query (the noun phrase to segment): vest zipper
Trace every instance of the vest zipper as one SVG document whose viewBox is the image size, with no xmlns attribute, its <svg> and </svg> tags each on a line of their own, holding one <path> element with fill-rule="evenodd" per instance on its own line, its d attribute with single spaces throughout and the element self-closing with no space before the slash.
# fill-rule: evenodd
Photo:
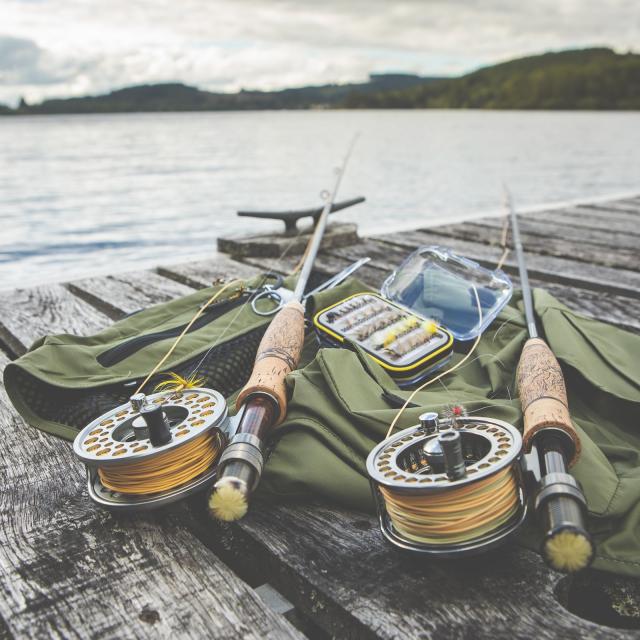
<svg viewBox="0 0 640 640">
<path fill-rule="evenodd" d="M 188 323 L 185 323 L 177 327 L 134 337 L 123 342 L 99 354 L 96 359 L 99 364 L 106 368 L 117 364 L 146 347 L 157 342 L 170 338 L 174 338 L 180 335 Z M 191 333 L 205 327 L 225 313 L 243 304 L 247 296 L 243 295 L 232 300 L 224 300 L 213 305 L 204 312 L 202 316 L 195 321 L 187 333 Z"/>
</svg>

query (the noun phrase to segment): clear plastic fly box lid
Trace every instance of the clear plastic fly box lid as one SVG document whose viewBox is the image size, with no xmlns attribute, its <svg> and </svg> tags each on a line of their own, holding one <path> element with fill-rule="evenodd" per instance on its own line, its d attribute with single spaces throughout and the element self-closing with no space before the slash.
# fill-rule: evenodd
<svg viewBox="0 0 640 640">
<path fill-rule="evenodd" d="M 448 329 L 458 341 L 472 340 L 490 324 L 511 298 L 513 286 L 508 276 L 501 270 L 492 271 L 467 258 L 461 257 L 446 248 L 438 246 L 420 247 L 413 253 L 385 280 L 381 290 L 383 296 L 427 318 L 431 318 Z M 482 311 L 481 323 L 474 291 L 474 285 L 477 291 Z"/>
</svg>

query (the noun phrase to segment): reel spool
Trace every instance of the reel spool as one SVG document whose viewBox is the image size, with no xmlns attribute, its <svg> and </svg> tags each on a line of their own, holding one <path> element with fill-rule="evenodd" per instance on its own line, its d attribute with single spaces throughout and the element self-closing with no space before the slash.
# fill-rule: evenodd
<svg viewBox="0 0 640 640">
<path fill-rule="evenodd" d="M 217 464 L 225 444 L 230 426 L 225 398 L 219 392 L 202 388 L 190 388 L 179 392 L 172 391 L 156 393 L 148 396 L 137 394 L 127 403 L 117 407 L 94 420 L 76 436 L 73 447 L 75 455 L 84 463 L 87 470 L 89 496 L 94 502 L 113 510 L 136 510 L 156 508 L 182 498 L 211 484 L 215 479 Z"/>
<path fill-rule="evenodd" d="M 455 557 L 480 553 L 504 542 L 525 520 L 527 509 L 522 462 L 522 437 L 518 430 L 506 422 L 485 417 L 458 417 L 439 423 L 437 413 L 427 413 L 420 416 L 421 424 L 399 432 L 380 443 L 368 456 L 367 468 L 377 506 L 381 530 L 385 538 L 398 548 L 444 557 Z"/>
</svg>

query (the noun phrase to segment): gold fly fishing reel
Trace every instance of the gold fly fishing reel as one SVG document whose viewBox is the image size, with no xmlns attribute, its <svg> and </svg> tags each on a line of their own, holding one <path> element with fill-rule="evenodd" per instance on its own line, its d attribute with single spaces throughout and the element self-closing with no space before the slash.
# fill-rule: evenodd
<svg viewBox="0 0 640 640">
<path fill-rule="evenodd" d="M 235 420 L 229 420 L 226 401 L 219 392 L 203 388 L 189 388 L 183 391 L 161 392 L 146 396 L 141 393 L 135 394 L 128 403 L 117 407 L 94 420 L 76 436 L 74 443 L 74 454 L 86 465 L 89 495 L 94 502 L 114 510 L 139 510 L 160 507 L 208 486 L 215 480 L 217 465 Z"/>
<path fill-rule="evenodd" d="M 522 462 L 522 437 L 518 430 L 506 422 L 485 417 L 461 417 L 439 420 L 437 413 L 426 413 L 420 416 L 420 424 L 396 433 L 379 444 L 368 456 L 367 469 L 377 505 L 381 529 L 385 538 L 399 548 L 442 557 L 454 557 L 479 553 L 504 542 L 525 520 L 527 509 Z"/>
</svg>

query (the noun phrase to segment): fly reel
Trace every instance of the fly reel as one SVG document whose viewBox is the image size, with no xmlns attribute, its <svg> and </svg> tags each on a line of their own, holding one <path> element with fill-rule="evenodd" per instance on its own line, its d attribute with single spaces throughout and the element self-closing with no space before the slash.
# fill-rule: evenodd
<svg viewBox="0 0 640 640">
<path fill-rule="evenodd" d="M 380 443 L 368 456 L 367 468 L 377 506 L 381 529 L 385 538 L 397 547 L 442 557 L 454 557 L 478 553 L 498 545 L 519 528 L 525 519 L 527 507 L 522 466 L 522 438 L 518 430 L 506 422 L 485 417 L 459 417 L 440 422 L 436 413 L 425 413 L 420 417 L 421 424 L 401 431 Z"/>
<path fill-rule="evenodd" d="M 113 510 L 132 510 L 151 509 L 173 502 L 209 485 L 214 481 L 218 462 L 230 428 L 226 402 L 220 393 L 206 388 L 190 388 L 179 392 L 173 391 L 156 393 L 152 395 L 135 394 L 130 402 L 117 407 L 97 418 L 79 433 L 73 442 L 74 454 L 86 465 L 89 495 L 94 502 Z"/>
</svg>

